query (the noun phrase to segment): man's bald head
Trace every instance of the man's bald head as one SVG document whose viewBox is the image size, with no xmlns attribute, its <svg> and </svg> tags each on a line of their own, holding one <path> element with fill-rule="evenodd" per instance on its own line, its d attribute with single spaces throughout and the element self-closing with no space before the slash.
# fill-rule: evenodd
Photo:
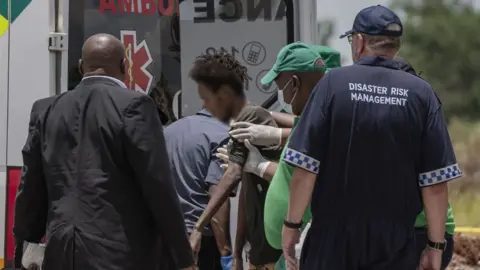
<svg viewBox="0 0 480 270">
<path fill-rule="evenodd" d="M 94 75 L 105 75 L 115 77 L 122 80 L 125 72 L 124 62 L 125 56 L 125 50 L 123 45 L 120 40 L 113 36 L 108 34 L 97 34 L 88 38 L 85 42 L 82 48 L 82 58 L 80 61 L 80 68 L 83 76 Z"/>
</svg>

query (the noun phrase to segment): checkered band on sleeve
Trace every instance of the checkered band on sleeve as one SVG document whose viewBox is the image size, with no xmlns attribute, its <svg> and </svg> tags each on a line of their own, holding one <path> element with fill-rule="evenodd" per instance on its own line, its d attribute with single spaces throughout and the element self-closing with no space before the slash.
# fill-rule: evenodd
<svg viewBox="0 0 480 270">
<path fill-rule="evenodd" d="M 463 173 L 462 172 L 459 167 L 458 164 L 453 164 L 440 169 L 424 173 L 419 174 L 419 184 L 421 187 L 428 186 L 440 183 L 449 181 L 456 178 L 461 177 Z"/>
<path fill-rule="evenodd" d="M 285 151 L 283 158 L 284 161 L 292 165 L 302 168 L 315 174 L 317 174 L 319 170 L 320 162 L 317 160 L 301 153 L 292 149 L 288 148 Z"/>
</svg>

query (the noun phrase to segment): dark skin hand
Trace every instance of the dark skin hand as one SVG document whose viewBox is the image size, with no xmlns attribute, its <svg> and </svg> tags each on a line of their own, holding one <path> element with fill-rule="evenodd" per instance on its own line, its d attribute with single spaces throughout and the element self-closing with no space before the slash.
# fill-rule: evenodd
<svg viewBox="0 0 480 270">
<path fill-rule="evenodd" d="M 227 256 L 231 255 L 232 249 L 230 235 L 230 222 L 229 224 L 230 216 L 230 201 L 228 198 L 212 219 L 210 223 L 213 233 L 215 237 L 216 243 L 221 256 Z M 209 194 L 211 198 L 217 191 L 216 185 L 212 185 L 209 189 Z"/>
</svg>

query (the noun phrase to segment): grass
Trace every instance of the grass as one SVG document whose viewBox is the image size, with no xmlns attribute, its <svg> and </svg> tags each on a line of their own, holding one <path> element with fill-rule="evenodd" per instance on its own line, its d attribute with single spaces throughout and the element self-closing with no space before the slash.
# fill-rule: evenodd
<svg viewBox="0 0 480 270">
<path fill-rule="evenodd" d="M 450 201 L 452 205 L 457 226 L 472 227 L 480 228 L 480 123 L 474 123 L 462 121 L 454 118 L 450 123 L 449 130 L 454 147 L 457 160 L 465 175 L 460 179 L 453 181 L 449 184 L 450 194 Z"/>
</svg>

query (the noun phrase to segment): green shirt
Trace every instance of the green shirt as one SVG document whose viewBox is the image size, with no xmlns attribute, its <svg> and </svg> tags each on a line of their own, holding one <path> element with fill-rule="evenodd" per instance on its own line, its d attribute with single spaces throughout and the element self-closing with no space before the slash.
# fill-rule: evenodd
<svg viewBox="0 0 480 270">
<path fill-rule="evenodd" d="M 453 215 L 451 206 L 449 205 L 448 207 L 446 223 L 446 232 L 451 235 L 455 234 L 454 233 L 455 227 L 454 217 Z M 415 223 L 415 227 L 418 228 L 424 227 L 425 229 L 427 226 L 427 222 L 426 218 L 425 213 L 423 210 L 417 217 Z"/>
<path fill-rule="evenodd" d="M 289 200 L 291 179 L 293 174 L 294 167 L 288 164 L 281 158 L 276 171 L 273 177 L 267 192 L 264 211 L 264 224 L 266 237 L 268 242 L 273 248 L 282 249 L 282 231 L 284 218 L 287 214 Z M 309 205 L 303 217 L 303 222 L 306 224 L 311 218 L 310 206 Z M 294 128 L 297 123 L 300 117 L 296 117 L 294 123 Z M 282 158 L 286 148 L 282 152 Z M 287 145 L 290 138 L 290 135 L 287 142 Z M 293 130 L 290 134 L 293 134 Z"/>
</svg>

